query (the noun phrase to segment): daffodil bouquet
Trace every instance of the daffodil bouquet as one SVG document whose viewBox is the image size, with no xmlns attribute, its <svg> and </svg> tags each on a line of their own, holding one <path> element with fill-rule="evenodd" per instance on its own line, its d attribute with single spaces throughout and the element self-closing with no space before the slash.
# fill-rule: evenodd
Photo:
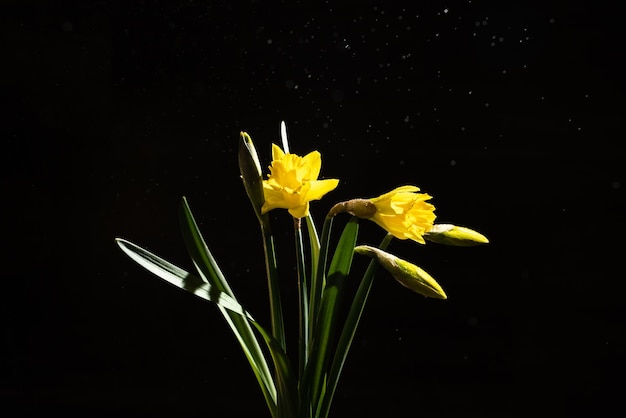
<svg viewBox="0 0 626 418">
<path fill-rule="evenodd" d="M 328 416 L 339 379 L 371 288 L 377 267 L 381 266 L 402 285 L 426 297 L 446 299 L 446 294 L 439 284 L 422 269 L 385 251 L 393 238 L 414 241 L 423 245 L 427 241 L 451 245 L 469 246 L 488 243 L 484 236 L 470 229 L 448 224 L 435 224 L 434 206 L 428 202 L 432 197 L 407 184 L 375 198 L 350 200 L 333 205 L 325 218 L 320 237 L 309 210 L 310 201 L 318 200 L 338 186 L 337 179 L 319 179 L 322 155 L 316 150 L 303 157 L 290 153 L 284 122 L 281 126 L 282 148 L 272 143 L 272 158 L 268 177 L 264 180 L 260 161 L 250 136 L 243 131 L 240 136 L 238 159 L 242 181 L 259 223 L 264 249 L 271 323 L 269 328 L 259 323 L 239 302 L 203 237 L 186 199 L 182 199 L 180 218 L 184 240 L 196 270 L 197 276 L 126 240 L 118 238 L 117 243 L 130 258 L 159 277 L 216 305 L 238 340 L 257 380 L 272 417 L 289 418 L 320 418 Z M 296 277 L 279 277 L 272 233 L 268 211 L 285 208 L 294 221 Z M 287 346 L 278 280 L 296 280 L 298 285 L 298 313 L 299 329 L 297 353 Z M 388 232 L 378 246 L 356 245 L 360 219 L 369 219 Z M 346 294 L 346 285 L 355 253 L 372 258 L 354 294 Z M 342 214 L 351 215 L 338 240 L 331 240 L 335 218 Z M 308 242 L 303 239 L 303 224 L 307 229 Z M 349 303 L 348 314 L 341 308 L 343 303 Z"/>
</svg>

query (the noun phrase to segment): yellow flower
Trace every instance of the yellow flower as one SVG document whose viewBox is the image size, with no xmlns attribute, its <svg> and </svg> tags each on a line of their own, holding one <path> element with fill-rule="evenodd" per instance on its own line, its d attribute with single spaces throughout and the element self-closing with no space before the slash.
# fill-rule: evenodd
<svg viewBox="0 0 626 418">
<path fill-rule="evenodd" d="M 436 217 L 434 213 L 435 207 L 425 201 L 431 199 L 430 195 L 421 193 L 417 193 L 420 189 L 415 186 L 401 186 L 376 198 L 368 199 L 374 204 L 376 211 L 369 219 L 373 221 L 395 237 L 401 239 L 410 239 L 420 243 L 425 244 L 423 236 L 432 226 Z"/>
<path fill-rule="evenodd" d="M 314 200 L 319 200 L 322 196 L 336 188 L 338 184 L 338 179 L 317 180 L 321 167 L 321 156 L 318 151 L 314 151 L 303 157 L 289 153 L 285 154 L 277 145 L 272 144 L 272 156 L 273 160 L 271 164 L 268 179 L 263 181 L 263 188 L 265 201 L 262 207 L 262 213 L 264 214 L 273 209 L 280 208 L 287 209 L 294 218 L 301 218 L 309 215 L 309 201 Z"/>
</svg>

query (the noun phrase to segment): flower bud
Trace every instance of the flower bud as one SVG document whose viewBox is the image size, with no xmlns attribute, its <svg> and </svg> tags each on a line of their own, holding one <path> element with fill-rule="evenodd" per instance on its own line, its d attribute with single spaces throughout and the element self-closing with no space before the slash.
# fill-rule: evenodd
<svg viewBox="0 0 626 418">
<path fill-rule="evenodd" d="M 265 200 L 264 198 L 262 172 L 261 165 L 255 148 L 251 138 L 246 132 L 241 132 L 238 153 L 238 159 L 241 177 L 247 194 L 252 204 L 257 217 L 261 220 L 261 209 Z"/>
<path fill-rule="evenodd" d="M 471 229 L 450 224 L 437 224 L 427 231 L 424 237 L 426 240 L 441 244 L 457 246 L 474 246 L 489 243 L 489 240 L 483 235 Z"/>
<path fill-rule="evenodd" d="M 402 285 L 426 297 L 441 299 L 447 299 L 447 296 L 441 287 L 429 274 L 419 267 L 411 263 L 379 249 L 365 245 L 355 247 L 355 252 L 374 258 Z"/>
</svg>

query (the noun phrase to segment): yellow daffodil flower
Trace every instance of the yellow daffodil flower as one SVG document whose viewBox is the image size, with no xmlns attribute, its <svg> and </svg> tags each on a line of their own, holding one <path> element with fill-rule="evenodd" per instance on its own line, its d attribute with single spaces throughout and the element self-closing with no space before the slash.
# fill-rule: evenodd
<svg viewBox="0 0 626 418">
<path fill-rule="evenodd" d="M 321 156 L 318 151 L 314 151 L 303 157 L 289 153 L 285 154 L 280 147 L 272 143 L 272 162 L 269 168 L 270 172 L 268 179 L 263 181 L 263 188 L 265 201 L 261 210 L 263 214 L 273 209 L 280 208 L 287 209 L 294 218 L 301 218 L 309 215 L 309 201 L 318 200 L 326 194 L 336 188 L 338 184 L 338 179 L 318 180 L 321 167 Z"/>
<path fill-rule="evenodd" d="M 339 213 L 346 212 L 354 216 L 365 219 L 370 219 L 395 237 L 403 240 L 410 239 L 425 245 L 424 234 L 431 229 L 436 217 L 434 213 L 435 207 L 425 201 L 431 199 L 431 195 L 416 192 L 420 191 L 419 187 L 406 185 L 399 187 L 376 198 L 366 199 L 354 199 L 336 204 L 330 211 L 328 216 L 333 217 Z"/>
<path fill-rule="evenodd" d="M 402 239 L 410 239 L 423 244 L 425 243 L 423 236 L 432 226 L 436 216 L 434 213 L 435 207 L 425 201 L 431 199 L 430 195 L 421 193 L 417 193 L 420 189 L 415 186 L 401 186 L 376 198 L 368 199 L 374 204 L 376 211 L 369 219 L 377 224 L 397 238 Z"/>
</svg>

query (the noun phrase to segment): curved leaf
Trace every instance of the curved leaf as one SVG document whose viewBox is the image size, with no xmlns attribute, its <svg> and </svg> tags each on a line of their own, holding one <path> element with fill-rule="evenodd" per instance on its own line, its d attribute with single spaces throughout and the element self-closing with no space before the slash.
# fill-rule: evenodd
<svg viewBox="0 0 626 418">
<path fill-rule="evenodd" d="M 180 222 L 184 240 L 189 253 L 202 279 L 214 286 L 223 292 L 228 294 L 235 300 L 235 296 L 222 272 L 204 240 L 185 197 L 183 197 L 180 212 Z M 248 321 L 241 317 L 219 309 L 238 340 L 249 362 L 265 396 L 268 407 L 272 408 L 276 401 L 276 389 L 267 362 L 256 337 Z"/>
<path fill-rule="evenodd" d="M 354 248 L 358 233 L 358 218 L 353 217 L 346 226 L 340 238 L 333 256 L 327 277 L 327 283 L 323 293 L 311 351 L 311 357 L 304 378 L 305 391 L 308 391 L 307 399 L 315 408 L 323 392 L 325 376 L 329 361 L 329 355 L 338 319 L 339 306 L 345 285 L 345 281 L 349 273 L 352 261 Z"/>
<path fill-rule="evenodd" d="M 326 390 L 320 402 L 320 407 L 317 413 L 317 417 L 327 417 L 329 412 L 339 379 L 359 323 L 372 286 L 374 277 L 378 266 L 376 261 L 372 260 L 369 264 L 356 293 L 339 339 L 328 377 L 326 383 Z M 393 239 L 393 235 L 387 234 L 379 246 L 382 250 L 386 249 L 389 244 Z"/>
</svg>

